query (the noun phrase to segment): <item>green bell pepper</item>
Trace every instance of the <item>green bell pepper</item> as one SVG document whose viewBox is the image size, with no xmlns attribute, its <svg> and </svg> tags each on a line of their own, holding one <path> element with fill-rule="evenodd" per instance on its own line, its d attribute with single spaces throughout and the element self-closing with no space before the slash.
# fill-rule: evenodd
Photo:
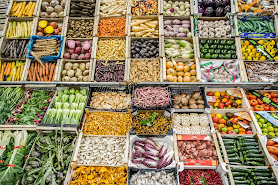
<svg viewBox="0 0 278 185">
<path fill-rule="evenodd" d="M 214 53 L 218 54 L 222 51 L 220 49 L 216 49 L 214 52 Z"/>
<path fill-rule="evenodd" d="M 226 54 L 228 52 L 226 51 L 228 50 L 225 49 L 221 50 L 222 55 L 223 54 Z"/>
<path fill-rule="evenodd" d="M 209 49 L 208 52 L 209 53 L 213 54 L 215 50 L 213 49 Z"/>
<path fill-rule="evenodd" d="M 224 55 L 223 54 L 219 54 L 218 57 L 218 59 L 224 59 Z"/>
<path fill-rule="evenodd" d="M 217 59 L 218 58 L 218 54 L 212 54 L 211 58 L 213 59 Z"/>
<path fill-rule="evenodd" d="M 233 40 L 229 40 L 225 43 L 228 45 L 230 45 L 234 44 L 234 41 Z"/>
<path fill-rule="evenodd" d="M 231 54 L 225 54 L 224 58 L 227 59 L 231 59 Z"/>
<path fill-rule="evenodd" d="M 217 49 L 221 49 L 220 50 L 224 48 L 224 46 L 223 45 L 219 45 L 218 44 Z"/>
<path fill-rule="evenodd" d="M 211 58 L 211 54 L 210 53 L 206 53 L 205 55 L 205 59 L 210 59 Z"/>
<path fill-rule="evenodd" d="M 220 44 L 220 40 L 214 40 L 214 43 L 212 44 L 219 45 Z"/>
<path fill-rule="evenodd" d="M 217 45 L 210 45 L 211 50 L 212 49 L 216 49 L 217 47 Z"/>
<path fill-rule="evenodd" d="M 204 48 L 209 49 L 209 45 L 207 43 L 206 45 L 205 43 Z"/>
<path fill-rule="evenodd" d="M 207 44 L 212 45 L 213 44 L 213 40 L 207 40 Z"/>
<path fill-rule="evenodd" d="M 200 44 L 204 44 L 202 45 L 206 44 L 206 40 L 200 40 Z"/>
<path fill-rule="evenodd" d="M 231 58 L 234 59 L 238 58 L 237 57 L 237 55 L 236 54 L 232 54 Z"/>
<path fill-rule="evenodd" d="M 200 53 L 200 58 L 204 58 L 204 54 L 202 53 Z"/>
<path fill-rule="evenodd" d="M 229 50 L 230 48 L 230 46 L 229 45 L 225 45 L 224 48 L 224 49 Z"/>
<path fill-rule="evenodd" d="M 230 47 L 232 50 L 236 50 L 236 46 L 235 45 L 231 45 Z"/>
<path fill-rule="evenodd" d="M 222 45 L 226 45 L 227 40 L 226 42 L 226 40 L 221 40 L 220 43 Z"/>
<path fill-rule="evenodd" d="M 205 54 L 208 53 L 208 49 L 204 48 L 201 50 L 201 53 Z"/>
</svg>

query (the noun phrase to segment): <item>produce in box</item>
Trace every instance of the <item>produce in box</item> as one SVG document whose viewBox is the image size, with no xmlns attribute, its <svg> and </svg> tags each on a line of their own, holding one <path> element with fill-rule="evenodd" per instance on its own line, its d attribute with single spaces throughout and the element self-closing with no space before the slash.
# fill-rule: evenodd
<svg viewBox="0 0 278 185">
<path fill-rule="evenodd" d="M 253 111 L 276 111 L 278 110 L 273 107 L 275 106 L 271 106 L 270 103 L 271 101 L 275 103 L 276 104 L 278 104 L 278 95 L 277 93 L 273 91 L 268 91 L 270 92 L 263 93 L 259 91 L 257 91 L 253 93 L 249 92 L 246 92 L 246 96 L 251 107 Z M 255 95 L 254 93 L 258 93 L 261 97 L 261 98 Z"/>
<path fill-rule="evenodd" d="M 112 38 L 114 39 L 99 39 L 97 45 L 96 59 L 103 60 L 124 60 L 126 57 L 126 39 L 116 38 Z M 115 47 L 116 46 L 118 47 Z"/>
<path fill-rule="evenodd" d="M 0 81 L 21 81 L 22 76 L 25 64 L 25 62 L 18 61 L 14 62 L 1 62 L 0 60 L 0 72 L 1 70 L 0 77 Z"/>
<path fill-rule="evenodd" d="M 29 40 L 20 40 L 17 39 L 9 41 L 7 40 L 6 44 L 4 48 L 1 52 L 1 57 L 4 58 L 11 59 L 22 58 L 26 58 L 27 49 L 29 42 Z"/>
<path fill-rule="evenodd" d="M 32 27 L 33 25 L 33 21 L 28 21 L 18 22 L 12 21 L 14 22 L 9 22 L 8 27 L 8 29 L 6 35 L 7 38 L 27 38 L 31 36 Z"/>
<path fill-rule="evenodd" d="M 191 28 L 190 20 L 181 20 L 175 19 L 173 20 L 169 19 L 165 19 L 164 22 L 164 36 L 167 37 L 186 37 L 190 38 L 192 37 Z"/>
<path fill-rule="evenodd" d="M 11 185 L 17 184 L 17 181 L 23 176 L 24 172 L 23 167 L 25 163 L 26 159 L 26 156 L 28 156 L 30 151 L 37 136 L 37 132 L 27 132 L 26 130 L 20 131 L 16 131 L 12 132 L 7 130 L 5 131 L 0 133 L 1 152 L 0 153 L 0 184 Z"/>
<path fill-rule="evenodd" d="M 74 82 L 88 82 L 90 81 L 89 76 L 90 70 L 90 62 L 83 63 L 79 62 L 74 63 L 68 62 L 67 61 L 64 65 L 64 69 L 62 71 L 62 81 L 69 82 L 69 81 Z"/>
<path fill-rule="evenodd" d="M 68 16 L 75 17 L 92 17 L 94 16 L 96 4 L 96 0 L 92 0 L 88 1 L 84 0 L 77 0 L 73 1 L 70 1 L 70 15 Z"/>
<path fill-rule="evenodd" d="M 278 153 L 278 146 L 277 139 L 275 138 L 271 139 L 267 139 L 266 147 L 268 151 L 270 156 L 273 158 L 274 158 L 274 160 L 278 161 L 278 155 L 277 157 Z"/>
<path fill-rule="evenodd" d="M 253 134 L 250 124 L 251 124 L 252 120 L 248 112 L 238 112 L 234 113 L 232 112 L 228 112 L 224 114 L 218 114 L 220 113 L 214 114 L 216 113 L 211 113 L 211 115 L 214 127 L 217 131 L 221 132 L 221 134 Z"/>
<path fill-rule="evenodd" d="M 24 97 L 17 106 L 15 110 L 13 110 L 11 116 L 6 124 L 7 125 L 35 125 L 39 123 L 43 120 L 45 113 L 48 107 L 53 96 L 53 92 L 52 91 L 40 90 L 29 90 L 24 93 Z"/>
<path fill-rule="evenodd" d="M 124 61 L 98 61 L 100 60 L 96 61 L 94 77 L 94 80 L 98 82 L 123 82 L 124 80 L 125 68 L 126 62 Z"/>
<path fill-rule="evenodd" d="M 40 63 L 32 61 L 29 69 L 27 69 L 28 73 L 27 80 L 30 81 L 54 81 L 55 73 L 56 69 L 57 61 L 51 62 L 44 62 L 45 69 Z"/>
<path fill-rule="evenodd" d="M 155 58 L 159 57 L 159 40 L 155 40 L 153 39 L 147 40 L 141 39 L 139 40 L 131 41 L 131 58 Z"/>
<path fill-rule="evenodd" d="M 62 30 L 62 26 L 58 26 L 60 25 L 56 22 L 54 20 L 53 22 L 49 22 L 46 20 L 43 20 L 39 21 L 39 24 L 37 30 L 37 35 L 42 36 L 48 36 L 57 35 L 61 35 Z"/>
<path fill-rule="evenodd" d="M 47 0 L 43 0 L 41 4 L 41 8 L 40 17 L 45 18 L 62 18 L 64 17 L 64 13 L 65 7 L 67 1 L 65 0 L 53 0 L 51 1 Z"/>
<path fill-rule="evenodd" d="M 274 2 L 272 0 L 268 1 L 265 0 L 261 1 L 254 1 L 250 0 L 252 1 L 238 1 L 238 9 L 239 13 L 256 13 L 269 14 L 273 13 L 274 9 Z"/>
<path fill-rule="evenodd" d="M 170 117 L 168 117 L 164 116 L 164 113 L 152 112 L 139 112 L 137 115 L 132 118 L 132 128 L 136 133 L 138 135 L 166 135 L 171 129 L 172 122 Z"/>
<path fill-rule="evenodd" d="M 123 36 L 125 35 L 126 25 L 126 18 L 104 18 L 99 20 L 98 29 L 98 36 Z"/>
<path fill-rule="evenodd" d="M 123 166 L 124 167 L 119 167 L 91 166 L 82 166 L 75 169 L 70 182 L 69 185 L 79 185 L 82 183 L 86 183 L 89 181 L 96 184 L 98 183 L 109 184 L 126 185 L 127 180 L 128 176 L 127 172 L 127 168 Z"/>
<path fill-rule="evenodd" d="M 29 2 L 23 1 L 25 2 L 14 2 L 10 12 L 11 16 L 16 17 L 29 17 L 33 16 L 33 12 L 34 12 L 36 6 L 36 2 Z"/>
<path fill-rule="evenodd" d="M 76 90 L 72 88 L 70 89 L 66 88 L 63 92 L 62 90 L 58 91 L 57 95 L 51 105 L 51 108 L 49 108 L 42 122 L 44 124 L 72 124 L 77 125 L 79 124 L 82 117 L 85 104 L 87 100 L 87 93 L 88 93 L 86 89 L 81 89 L 80 92 L 77 88 Z"/>
<path fill-rule="evenodd" d="M 93 42 L 92 40 L 81 42 L 77 40 L 77 41 L 70 39 L 66 41 L 66 50 L 64 55 L 64 59 L 79 60 L 89 60 L 91 57 L 91 53 L 93 48 L 92 47 Z"/>
<path fill-rule="evenodd" d="M 211 40 L 213 39 L 205 40 L 201 39 L 199 40 L 200 58 L 205 59 L 235 59 L 237 58 L 236 49 L 236 45 L 235 40 L 217 40 L 219 39 Z"/>
<path fill-rule="evenodd" d="M 116 0 L 118 1 L 110 0 L 102 0 L 100 3 L 100 16 L 106 17 L 111 16 L 122 16 L 126 15 L 127 9 L 127 0 Z"/>
<path fill-rule="evenodd" d="M 242 99 L 243 97 L 240 90 L 236 89 L 233 89 L 224 91 L 221 92 L 217 91 L 211 92 L 213 91 L 208 91 L 206 94 L 206 98 L 210 107 L 210 108 L 217 109 L 240 109 L 242 106 Z"/>
<path fill-rule="evenodd" d="M 231 24 L 230 20 L 217 20 L 213 21 L 203 20 L 198 20 L 194 19 L 197 21 L 198 25 L 198 30 L 194 30 L 197 31 L 198 31 L 199 36 L 202 38 L 230 38 L 232 29 L 235 29 L 232 27 L 231 29 Z M 215 42 L 217 42 L 216 40 Z"/>
<path fill-rule="evenodd" d="M 151 171 L 139 170 L 138 172 L 131 175 L 130 180 L 130 184 L 141 184 L 141 182 L 147 182 L 151 184 L 159 185 L 163 185 L 167 184 L 176 185 L 176 180 L 174 172 L 169 171 Z"/>
<path fill-rule="evenodd" d="M 255 112 L 255 116 L 257 120 L 259 126 L 263 135 L 278 136 L 278 127 L 274 124 L 277 124 L 278 122 L 278 117 L 277 113 L 263 112 L 265 113 Z"/>
<path fill-rule="evenodd" d="M 276 42 L 275 40 L 267 40 L 259 39 L 261 40 L 242 39 L 241 42 L 241 47 L 243 60 L 273 60 L 278 61 L 278 56 Z"/>
<path fill-rule="evenodd" d="M 0 90 L 0 119 L 0 125 L 2 125 L 6 124 L 7 119 L 10 117 L 11 113 L 14 109 L 16 106 L 18 102 L 23 96 L 23 90 L 19 87 L 14 88 L 10 87 L 1 87 Z"/>
<path fill-rule="evenodd" d="M 132 0 L 131 11 L 132 15 L 135 16 L 155 15 L 159 14 L 158 13 L 158 0 Z"/>
<path fill-rule="evenodd" d="M 171 82 L 197 82 L 197 80 L 196 73 L 197 73 L 196 69 L 196 65 L 194 61 L 177 62 L 173 61 L 167 61 L 166 64 L 166 79 Z"/>
<path fill-rule="evenodd" d="M 66 177 L 68 168 L 70 163 L 75 144 L 76 136 L 77 135 L 73 134 L 56 130 L 48 133 L 43 133 L 39 135 L 35 143 L 33 150 L 32 150 L 29 159 L 28 157 L 27 165 L 24 170 L 25 172 L 21 182 L 22 185 L 37 184 L 55 184 L 60 185 L 64 184 L 64 181 Z"/>
<path fill-rule="evenodd" d="M 218 185 L 222 185 L 222 180 L 220 174 L 214 170 L 190 170 L 184 169 L 183 171 L 179 172 L 179 181 L 180 185 L 192 185 L 203 184 Z"/>
<path fill-rule="evenodd" d="M 278 67 L 277 63 L 273 62 L 245 62 L 246 69 L 247 75 L 249 81 L 253 81 L 272 82 L 277 82 L 278 80 L 278 76 L 275 74 L 278 74 Z"/>
<path fill-rule="evenodd" d="M 84 19 L 80 19 L 82 20 L 70 20 L 68 21 L 67 34 L 67 38 L 93 38 L 93 32 L 94 24 L 94 20 Z"/>
<path fill-rule="evenodd" d="M 231 8 L 230 4 L 231 4 L 230 0 L 220 1 L 222 0 L 215 0 L 217 1 L 209 0 L 199 0 L 198 3 L 198 14 L 199 12 L 202 16 L 213 17 L 222 17 L 226 15 L 227 13 L 231 13 Z"/>
<path fill-rule="evenodd" d="M 190 16 L 191 13 L 190 8 L 190 1 L 174 1 L 168 0 L 163 2 L 163 15 L 166 16 Z"/>
<path fill-rule="evenodd" d="M 179 93 L 175 93 L 173 92 L 172 94 L 173 108 L 178 109 L 204 109 L 205 107 L 205 103 L 203 99 L 204 98 L 202 94 L 200 92 L 196 91 L 192 93 L 185 93 L 187 92 Z"/>
<path fill-rule="evenodd" d="M 167 59 L 175 59 L 173 58 L 182 59 L 189 59 L 194 58 L 194 53 L 193 44 L 185 40 L 179 40 L 169 39 L 165 39 L 165 55 Z"/>
<path fill-rule="evenodd" d="M 249 182 L 253 182 L 253 184 L 266 185 L 275 185 L 277 184 L 275 176 L 272 173 L 269 168 L 265 167 L 259 168 L 249 168 L 231 167 L 231 170 L 233 178 L 235 184 L 248 184 Z"/>
<path fill-rule="evenodd" d="M 132 164 L 138 167 L 142 167 L 147 168 L 145 167 L 151 168 L 155 168 L 159 169 L 167 167 L 167 166 L 172 164 L 173 160 L 174 150 L 173 152 L 171 147 L 170 149 L 169 143 L 162 141 L 158 142 L 153 138 L 149 137 L 144 140 L 137 140 L 132 143 L 132 147 L 131 160 Z"/>
<path fill-rule="evenodd" d="M 198 113 L 182 114 L 174 113 L 172 116 L 173 128 L 177 134 L 198 134 L 207 135 L 211 133 L 209 123 L 209 119 L 207 114 L 196 114 Z"/>
<path fill-rule="evenodd" d="M 229 162 L 230 165 L 251 166 L 265 166 L 265 157 L 264 153 L 262 153 L 260 146 L 259 148 L 259 143 L 257 139 L 253 136 L 235 136 L 237 137 L 231 136 L 226 136 L 222 135 L 222 139 L 226 150 L 226 154 L 228 158 Z"/>
<path fill-rule="evenodd" d="M 131 22 L 131 36 L 136 37 L 158 37 L 159 33 L 159 29 L 158 20 L 156 19 L 132 19 Z"/>
</svg>

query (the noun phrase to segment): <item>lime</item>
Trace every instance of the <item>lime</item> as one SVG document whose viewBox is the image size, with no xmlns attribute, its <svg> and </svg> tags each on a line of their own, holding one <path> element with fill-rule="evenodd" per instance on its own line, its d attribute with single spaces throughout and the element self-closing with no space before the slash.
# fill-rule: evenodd
<svg viewBox="0 0 278 185">
<path fill-rule="evenodd" d="M 274 130 L 275 129 L 271 126 L 268 126 L 267 128 L 269 132 L 273 132 Z"/>
<path fill-rule="evenodd" d="M 274 126 L 274 132 L 277 133 L 278 132 L 278 128 L 275 128 Z"/>
<path fill-rule="evenodd" d="M 275 133 L 276 136 L 278 136 L 278 133 Z"/>
<path fill-rule="evenodd" d="M 258 121 L 263 124 L 265 124 L 265 120 L 262 118 L 261 117 Z"/>
<path fill-rule="evenodd" d="M 267 128 L 268 127 L 267 124 L 263 124 L 263 128 Z"/>
<path fill-rule="evenodd" d="M 254 116 L 258 119 L 260 119 L 262 117 L 258 114 L 257 114 Z"/>
</svg>

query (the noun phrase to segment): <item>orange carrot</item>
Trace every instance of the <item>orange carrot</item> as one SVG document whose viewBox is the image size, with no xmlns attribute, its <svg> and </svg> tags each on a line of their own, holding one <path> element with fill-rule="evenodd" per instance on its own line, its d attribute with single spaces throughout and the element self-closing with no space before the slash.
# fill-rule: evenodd
<svg viewBox="0 0 278 185">
<path fill-rule="evenodd" d="M 28 73 L 29 81 L 33 81 L 33 77 L 30 69 L 26 69 L 28 70 Z"/>
<path fill-rule="evenodd" d="M 40 77 L 39 76 L 38 71 L 39 70 L 35 70 L 35 74 L 38 82 L 39 80 L 40 82 Z M 36 69 L 36 67 L 34 68 Z"/>
<path fill-rule="evenodd" d="M 4 72 L 5 67 L 6 69 L 6 63 L 5 63 L 2 68 L 1 71 L 0 78 L 2 82 L 4 78 L 4 76 L 3 78 Z"/>
<path fill-rule="evenodd" d="M 54 76 L 55 72 L 56 65 L 53 63 L 51 67 L 49 77 L 49 81 L 53 81 Z"/>
<path fill-rule="evenodd" d="M 48 61 L 47 63 L 46 61 L 45 65 L 46 69 L 45 68 L 46 72 L 46 75 L 50 74 L 49 73 Z"/>
<path fill-rule="evenodd" d="M 34 67 L 34 63 L 35 62 L 31 63 L 30 69 L 33 73 Z"/>
<path fill-rule="evenodd" d="M 42 75 L 45 76 L 46 74 L 46 70 L 42 65 Z"/>
<path fill-rule="evenodd" d="M 43 76 L 43 81 L 47 81 L 48 80 L 46 76 Z"/>
<path fill-rule="evenodd" d="M 10 65 L 11 67 L 11 63 L 8 63 L 5 70 L 4 75 L 8 75 L 7 74 L 9 70 Z"/>
</svg>

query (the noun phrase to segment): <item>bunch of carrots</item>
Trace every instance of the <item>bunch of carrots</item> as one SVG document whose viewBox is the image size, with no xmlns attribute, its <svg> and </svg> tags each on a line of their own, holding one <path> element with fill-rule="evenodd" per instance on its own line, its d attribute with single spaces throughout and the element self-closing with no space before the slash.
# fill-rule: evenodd
<svg viewBox="0 0 278 185">
<path fill-rule="evenodd" d="M 99 21 L 98 30 L 98 36 L 124 36 L 125 34 L 125 32 L 126 18 L 104 18 L 106 19 L 102 19 Z"/>
<path fill-rule="evenodd" d="M 28 70 L 28 75 L 27 79 L 30 81 L 53 81 L 54 79 L 55 72 L 56 68 L 56 65 L 57 64 L 48 62 L 44 63 L 44 68 L 40 63 L 36 62 L 32 62 L 30 68 L 26 70 Z"/>
<path fill-rule="evenodd" d="M 1 72 L 0 77 L 0 81 L 20 81 L 22 76 L 23 71 L 25 64 L 26 63 L 21 61 L 17 61 L 15 62 L 4 62 L 3 65 L 1 61 L 0 64 L 0 70 Z"/>
</svg>

